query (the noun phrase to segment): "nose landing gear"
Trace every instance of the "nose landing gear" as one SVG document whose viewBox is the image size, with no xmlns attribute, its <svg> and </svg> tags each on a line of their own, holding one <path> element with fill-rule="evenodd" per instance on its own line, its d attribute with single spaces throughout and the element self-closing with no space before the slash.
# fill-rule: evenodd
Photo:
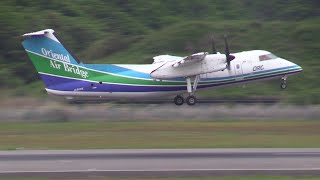
<svg viewBox="0 0 320 180">
<path fill-rule="evenodd" d="M 285 76 L 281 78 L 281 84 L 280 85 L 281 89 L 286 89 L 287 87 L 287 77 Z"/>
<path fill-rule="evenodd" d="M 287 83 L 286 82 L 282 82 L 280 86 L 282 90 L 283 89 L 286 89 L 287 87 Z"/>
</svg>

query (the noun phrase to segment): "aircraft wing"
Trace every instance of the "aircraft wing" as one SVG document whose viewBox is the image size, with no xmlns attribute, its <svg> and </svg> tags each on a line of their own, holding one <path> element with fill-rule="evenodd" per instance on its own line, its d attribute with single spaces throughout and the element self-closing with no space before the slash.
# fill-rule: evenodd
<svg viewBox="0 0 320 180">
<path fill-rule="evenodd" d="M 165 55 L 159 55 L 154 57 L 153 56 L 154 62 L 155 63 L 168 62 L 172 61 L 176 62 L 174 61 L 179 61 L 183 59 L 184 58 L 179 56 Z"/>
<path fill-rule="evenodd" d="M 178 67 L 184 65 L 182 66 L 186 65 L 190 65 L 201 61 L 209 54 L 206 52 L 201 52 L 199 53 L 193 54 L 185 57 L 182 59 L 177 60 L 171 65 L 174 67 Z"/>
</svg>

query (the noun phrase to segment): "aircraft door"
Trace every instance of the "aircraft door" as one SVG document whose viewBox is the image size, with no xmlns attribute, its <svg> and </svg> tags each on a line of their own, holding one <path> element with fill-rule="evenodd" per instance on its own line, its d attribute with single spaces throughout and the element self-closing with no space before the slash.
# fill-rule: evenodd
<svg viewBox="0 0 320 180">
<path fill-rule="evenodd" d="M 234 66 L 235 72 L 235 79 L 238 80 L 242 80 L 243 79 L 243 75 L 242 62 L 236 62 Z"/>
</svg>

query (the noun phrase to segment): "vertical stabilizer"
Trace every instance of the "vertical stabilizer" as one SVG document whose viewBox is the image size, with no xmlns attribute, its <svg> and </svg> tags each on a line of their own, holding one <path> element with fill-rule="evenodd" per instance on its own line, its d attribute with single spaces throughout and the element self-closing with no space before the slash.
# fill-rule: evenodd
<svg viewBox="0 0 320 180">
<path fill-rule="evenodd" d="M 45 30 L 29 33 L 23 35 L 26 39 L 22 43 L 22 44 L 28 55 L 45 84 L 49 88 L 67 82 L 64 80 L 72 78 L 84 79 L 88 77 L 88 72 L 83 69 L 83 67 L 71 52 L 61 43 L 52 29 L 47 29 Z"/>
</svg>

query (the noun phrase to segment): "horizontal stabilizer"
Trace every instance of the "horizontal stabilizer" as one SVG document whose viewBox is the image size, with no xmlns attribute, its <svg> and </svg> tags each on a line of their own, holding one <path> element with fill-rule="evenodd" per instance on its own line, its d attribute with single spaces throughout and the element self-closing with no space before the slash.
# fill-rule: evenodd
<svg viewBox="0 0 320 180">
<path fill-rule="evenodd" d="M 54 32 L 54 30 L 50 29 L 44 29 L 46 30 L 36 31 L 38 32 L 27 33 L 23 35 L 21 35 L 25 37 L 30 36 L 39 36 L 44 35 L 49 33 L 53 34 Z"/>
</svg>

